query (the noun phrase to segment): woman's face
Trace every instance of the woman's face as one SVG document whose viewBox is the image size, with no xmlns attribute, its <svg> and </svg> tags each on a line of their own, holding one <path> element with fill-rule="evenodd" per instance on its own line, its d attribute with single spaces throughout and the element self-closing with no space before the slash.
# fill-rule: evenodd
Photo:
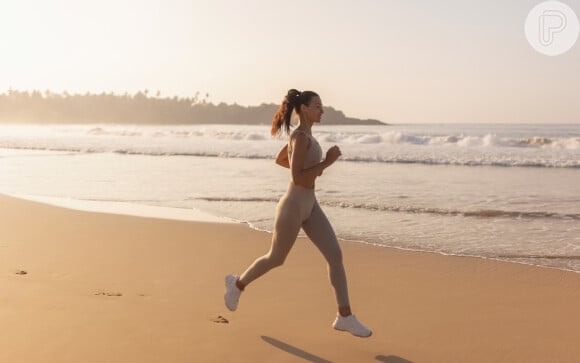
<svg viewBox="0 0 580 363">
<path fill-rule="evenodd" d="M 319 123 L 324 112 L 321 99 L 317 96 L 312 97 L 309 105 L 302 105 L 301 116 L 313 123 Z"/>
</svg>

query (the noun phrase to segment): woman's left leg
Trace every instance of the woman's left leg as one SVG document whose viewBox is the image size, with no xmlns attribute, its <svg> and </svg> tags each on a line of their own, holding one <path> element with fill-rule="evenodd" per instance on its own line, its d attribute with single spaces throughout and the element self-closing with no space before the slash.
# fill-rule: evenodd
<svg viewBox="0 0 580 363">
<path fill-rule="evenodd" d="M 317 202 L 315 202 L 310 216 L 302 225 L 303 229 L 316 246 L 321 251 L 328 263 L 329 276 L 334 289 L 339 312 L 332 325 L 335 330 L 347 331 L 356 336 L 363 337 L 368 337 L 372 335 L 372 331 L 357 320 L 356 316 L 352 315 L 350 305 L 345 272 L 342 260 L 342 253 L 336 237 L 331 225 Z"/>
<path fill-rule="evenodd" d="M 326 216 L 316 200 L 314 204 L 311 215 L 302 225 L 303 230 L 321 252 L 327 261 L 330 280 L 334 290 L 336 299 L 339 309 L 344 309 L 348 308 L 348 313 L 350 313 L 350 305 L 347 285 L 346 274 L 344 269 L 341 250 L 335 234 L 331 225 Z"/>
</svg>

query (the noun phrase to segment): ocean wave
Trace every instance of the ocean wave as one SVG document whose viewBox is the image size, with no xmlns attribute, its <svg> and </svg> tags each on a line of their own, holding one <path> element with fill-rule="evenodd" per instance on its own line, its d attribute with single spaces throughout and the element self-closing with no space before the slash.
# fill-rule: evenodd
<svg viewBox="0 0 580 363">
<path fill-rule="evenodd" d="M 104 136 L 115 136 L 134 137 L 138 137 L 143 136 L 143 132 L 139 132 L 135 131 L 125 130 L 109 131 L 104 129 L 100 127 L 90 128 L 86 133 L 89 135 Z M 156 136 L 158 135 L 153 135 Z"/>
<path fill-rule="evenodd" d="M 197 197 L 192 199 L 196 200 L 200 200 L 212 202 L 273 202 L 277 203 L 279 199 L 274 198 L 252 197 L 245 198 L 241 197 Z"/>
<path fill-rule="evenodd" d="M 116 128 L 106 129 L 102 127 L 94 127 L 87 130 L 85 134 L 90 136 L 125 137 L 138 137 L 161 138 L 168 138 L 172 137 L 181 138 L 205 138 L 223 140 L 246 140 L 257 141 L 270 139 L 269 132 L 234 131 L 214 130 L 213 129 L 205 130 L 157 129 L 159 130 L 152 129 L 148 130 L 142 128 L 140 132 L 133 129 L 123 129 Z"/>
<path fill-rule="evenodd" d="M 374 132 L 343 132 L 339 131 L 333 132 L 324 131 L 315 133 L 320 141 L 332 143 L 361 144 L 388 144 L 392 145 L 405 144 L 420 146 L 450 146 L 470 148 L 477 147 L 486 147 L 544 148 L 575 150 L 580 149 L 580 138 L 575 136 L 569 137 L 550 137 L 539 135 L 523 137 L 508 136 L 491 133 L 476 135 L 469 135 L 462 133 L 444 135 L 430 134 L 424 135 L 400 131 Z M 178 128 L 172 129 L 123 128 L 118 126 L 108 128 L 99 126 L 87 129 L 86 134 L 91 136 L 138 137 L 165 138 L 169 137 L 186 138 L 205 138 L 218 140 L 247 141 L 261 141 L 270 140 L 269 130 L 259 131 L 252 129 L 236 130 L 218 129 L 210 127 L 197 129 Z"/>
<path fill-rule="evenodd" d="M 500 218 L 523 219 L 544 219 L 548 218 L 563 219 L 580 220 L 580 214 L 565 214 L 546 211 L 518 211 L 492 210 L 486 209 L 470 211 L 466 211 L 450 209 L 434 208 L 411 206 L 385 205 L 366 203 L 354 203 L 318 200 L 320 204 L 330 207 L 359 209 L 382 212 L 406 213 L 413 214 L 427 214 L 443 216 L 457 216 L 481 218 Z M 270 202 L 277 203 L 279 199 L 274 198 L 254 197 L 238 198 L 240 197 L 199 197 L 192 199 L 213 202 Z"/>
<path fill-rule="evenodd" d="M 359 155 L 353 154 L 341 156 L 341 161 L 372 163 L 403 164 L 441 165 L 479 167 L 483 166 L 506 167 L 562 168 L 573 169 L 580 169 L 580 159 L 571 156 L 566 158 L 554 159 L 539 159 L 523 155 L 506 157 L 499 155 L 484 157 L 478 154 L 470 155 L 438 155 L 434 152 L 416 156 L 400 154 L 388 155 L 369 155 L 365 152 L 359 152 Z M 135 146 L 127 147 L 95 146 L 39 146 L 4 144 L 0 142 L 0 148 L 16 150 L 26 150 L 75 153 L 112 153 L 125 155 L 166 156 L 216 157 L 223 158 L 260 159 L 274 159 L 274 154 L 269 150 L 220 150 L 216 148 L 209 150 L 189 150 L 182 148 L 152 147 L 154 146 L 140 147 Z"/>
<path fill-rule="evenodd" d="M 319 127 L 313 132 L 325 149 L 333 144 L 340 145 L 343 151 L 342 161 L 356 162 L 470 166 L 580 168 L 580 128 L 573 126 L 520 128 L 515 126 L 493 127 L 494 125 L 453 127 L 434 126 L 426 128 L 407 127 L 403 130 L 383 127 Z M 152 126 L 122 125 L 60 125 L 56 126 L 0 126 L 0 148 L 11 149 L 84 153 L 112 153 L 132 155 L 169 156 L 189 156 L 258 159 L 273 159 L 284 140 L 271 138 L 267 127 L 242 125 Z"/>
<path fill-rule="evenodd" d="M 435 165 L 468 166 L 475 166 L 520 167 L 553 168 L 580 168 L 580 160 L 537 160 L 521 158 L 515 158 L 507 159 L 503 158 L 493 159 L 477 159 L 466 158 L 462 159 L 454 158 L 442 158 L 438 159 L 432 156 L 424 158 L 419 158 L 396 155 L 392 157 L 382 157 L 378 156 L 372 157 L 361 157 L 355 156 L 353 157 L 343 156 L 341 160 L 357 162 L 379 162 L 391 164 L 412 164 Z"/>
<path fill-rule="evenodd" d="M 354 144 L 379 144 L 400 145 L 429 146 L 451 146 L 463 148 L 543 148 L 569 150 L 576 150 L 580 149 L 580 138 L 576 137 L 559 137 L 533 136 L 525 137 L 503 136 L 492 133 L 480 135 L 453 134 L 449 135 L 424 135 L 413 133 L 409 133 L 398 131 L 390 131 L 388 132 L 362 133 L 338 133 L 325 132 L 318 134 L 319 140 L 324 142 Z"/>
<path fill-rule="evenodd" d="M 499 258 L 514 259 L 542 259 L 561 260 L 559 259 L 566 260 L 580 260 L 580 256 L 576 255 L 547 255 L 549 254 L 544 255 L 522 254 L 500 254 L 496 255 L 490 255 L 485 257 Z"/>
<path fill-rule="evenodd" d="M 398 212 L 414 214 L 428 214 L 446 216 L 458 216 L 482 218 L 502 218 L 525 219 L 543 219 L 548 218 L 565 219 L 580 220 L 580 214 L 564 214 L 546 211 L 517 211 L 495 210 L 481 210 L 467 211 L 448 209 L 411 206 L 395 206 L 374 204 L 362 203 L 355 203 L 333 202 L 328 201 L 321 204 L 333 207 L 360 209 L 385 212 Z"/>
</svg>

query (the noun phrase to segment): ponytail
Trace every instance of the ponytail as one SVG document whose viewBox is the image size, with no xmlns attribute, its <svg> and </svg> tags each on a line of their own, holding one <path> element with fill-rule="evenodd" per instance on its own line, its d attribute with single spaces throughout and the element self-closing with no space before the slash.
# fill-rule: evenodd
<svg viewBox="0 0 580 363">
<path fill-rule="evenodd" d="M 301 92 L 295 89 L 290 89 L 284 99 L 281 105 L 275 114 L 272 121 L 271 136 L 277 136 L 281 131 L 282 127 L 284 127 L 284 131 L 288 134 L 290 134 L 290 128 L 292 112 L 295 111 L 299 114 L 301 104 L 309 105 L 313 96 L 318 96 L 315 92 L 309 91 Z"/>
</svg>

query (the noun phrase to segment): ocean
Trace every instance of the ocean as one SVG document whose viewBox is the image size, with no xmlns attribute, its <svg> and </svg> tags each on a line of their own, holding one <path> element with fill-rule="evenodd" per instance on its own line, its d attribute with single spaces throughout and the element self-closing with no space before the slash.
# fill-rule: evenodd
<svg viewBox="0 0 580 363">
<path fill-rule="evenodd" d="M 484 125 L 431 124 L 427 125 L 353 126 L 314 125 L 313 132 L 324 150 L 335 144 L 340 146 L 343 156 L 317 180 L 317 197 L 339 237 L 352 242 L 453 255 L 481 257 L 562 269 L 580 272 L 580 125 Z M 195 211 L 218 220 L 240 222 L 260 230 L 271 231 L 276 204 L 288 186 L 289 171 L 274 164 L 274 157 L 287 140 L 269 137 L 270 125 L 202 125 L 148 126 L 126 125 L 0 125 L 0 193 L 83 209 L 161 216 L 165 218 L 188 219 L 187 211 Z M 153 210 L 158 213 L 139 213 Z"/>
</svg>

